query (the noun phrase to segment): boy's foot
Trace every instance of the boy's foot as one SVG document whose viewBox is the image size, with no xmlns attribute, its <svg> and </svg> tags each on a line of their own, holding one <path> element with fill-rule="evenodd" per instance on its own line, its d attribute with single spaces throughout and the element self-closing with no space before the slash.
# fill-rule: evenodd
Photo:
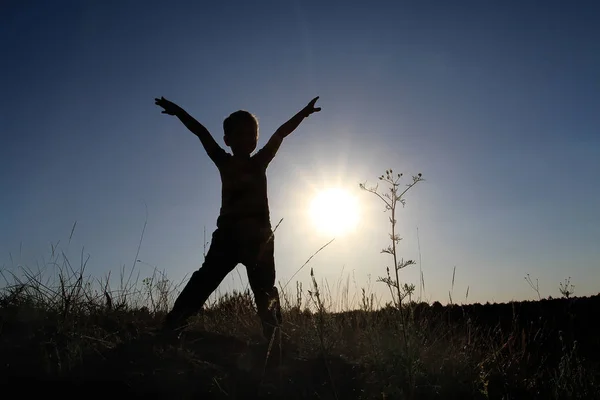
<svg viewBox="0 0 600 400">
<path fill-rule="evenodd" d="M 165 329 L 164 327 L 161 327 L 156 329 L 153 333 L 154 336 L 159 339 L 170 342 L 179 339 L 181 336 L 181 331 L 169 329 Z"/>
<path fill-rule="evenodd" d="M 154 334 L 158 336 L 168 340 L 181 339 L 185 329 L 187 325 L 183 324 L 184 325 L 177 324 L 172 321 L 165 320 L 162 325 L 155 330 Z"/>
</svg>

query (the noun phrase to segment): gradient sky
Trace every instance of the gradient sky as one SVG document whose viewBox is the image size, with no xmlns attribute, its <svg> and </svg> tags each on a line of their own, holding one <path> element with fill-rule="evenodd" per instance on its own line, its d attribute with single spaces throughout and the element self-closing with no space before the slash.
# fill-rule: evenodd
<svg viewBox="0 0 600 400">
<path fill-rule="evenodd" d="M 132 267 L 147 213 L 147 225 L 138 257 L 142 278 L 156 266 L 177 282 L 202 264 L 204 228 L 209 239 L 220 208 L 220 177 L 198 141 L 176 118 L 161 114 L 153 99 L 161 95 L 181 105 L 207 127 L 222 147 L 222 120 L 233 111 L 245 108 L 259 116 L 261 147 L 273 131 L 318 94 L 322 112 L 309 117 L 284 143 L 268 171 L 272 225 L 284 218 L 276 233 L 277 279 L 284 284 L 316 250 L 332 238 L 315 232 L 305 210 L 319 189 L 344 187 L 358 197 L 362 211 L 358 229 L 325 247 L 295 278 L 307 287 L 312 266 L 319 281 L 326 279 L 339 306 L 342 288 L 348 284 L 350 297 L 363 286 L 389 300 L 386 287 L 374 280 L 385 273 L 388 222 L 380 201 L 357 187 L 360 182 L 374 183 L 387 167 L 409 175 L 422 172 L 426 180 L 408 192 L 406 207 L 399 212 L 400 255 L 419 260 L 417 228 L 425 283 L 424 299 L 447 301 L 455 265 L 454 301 L 463 302 L 469 286 L 469 301 L 503 301 L 538 298 L 523 277 L 538 278 L 542 296 L 559 296 L 558 283 L 570 276 L 578 296 L 600 292 L 600 23 L 600 3 L 593 1 L 454 1 L 382 2 L 314 1 L 176 2 L 136 1 L 1 1 L 0 6 L 0 266 L 10 270 L 21 264 L 34 269 L 49 259 L 51 243 L 59 242 L 76 267 L 82 253 L 90 255 L 87 272 L 97 278 Z M 245 285 L 245 271 L 241 265 L 221 285 L 223 291 Z M 418 283 L 418 264 L 402 272 L 405 280 Z M 67 245 L 73 222 L 78 221 L 71 243 Z"/>
</svg>

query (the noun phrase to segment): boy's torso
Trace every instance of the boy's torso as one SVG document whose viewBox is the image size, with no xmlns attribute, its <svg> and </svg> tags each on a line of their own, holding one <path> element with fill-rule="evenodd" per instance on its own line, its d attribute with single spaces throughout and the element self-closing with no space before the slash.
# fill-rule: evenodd
<svg viewBox="0 0 600 400">
<path fill-rule="evenodd" d="M 233 225 L 242 225 L 270 228 L 270 219 L 267 192 L 266 166 L 261 165 L 254 157 L 240 158 L 229 155 L 223 162 L 218 165 L 222 183 L 222 199 L 220 213 L 217 223 L 218 227 Z"/>
</svg>

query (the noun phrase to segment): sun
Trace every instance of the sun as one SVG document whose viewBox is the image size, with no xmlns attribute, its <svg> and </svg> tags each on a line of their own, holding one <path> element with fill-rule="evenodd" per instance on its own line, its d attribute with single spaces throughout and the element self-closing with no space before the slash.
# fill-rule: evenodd
<svg viewBox="0 0 600 400">
<path fill-rule="evenodd" d="M 354 231 L 357 225 L 359 218 L 359 209 L 357 199 L 347 191 L 339 188 L 331 188 L 318 192 L 313 199 L 310 205 L 309 213 L 315 227 L 322 233 L 329 235 L 340 236 Z"/>
</svg>

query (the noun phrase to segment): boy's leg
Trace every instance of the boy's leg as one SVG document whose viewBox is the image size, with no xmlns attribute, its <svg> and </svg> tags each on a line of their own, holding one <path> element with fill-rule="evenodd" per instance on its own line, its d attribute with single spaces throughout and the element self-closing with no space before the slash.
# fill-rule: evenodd
<svg viewBox="0 0 600 400">
<path fill-rule="evenodd" d="M 248 250 L 253 253 L 249 260 L 245 260 L 244 264 L 247 269 L 249 283 L 254 294 L 258 313 L 263 327 L 263 334 L 267 340 L 271 339 L 276 328 L 280 326 L 282 320 L 281 315 L 279 294 L 275 285 L 274 241 L 271 235 L 270 239 L 266 240 L 258 246 L 253 246 L 253 250 Z"/>
<path fill-rule="evenodd" d="M 190 279 L 176 300 L 173 308 L 167 315 L 164 322 L 164 328 L 169 329 L 175 329 L 183 325 L 188 318 L 200 310 L 210 295 L 218 286 L 227 275 L 230 272 L 234 269 L 238 262 L 237 253 L 230 245 L 227 235 L 218 229 L 213 233 L 210 247 L 203 264 L 201 268 L 193 273 Z"/>
</svg>

